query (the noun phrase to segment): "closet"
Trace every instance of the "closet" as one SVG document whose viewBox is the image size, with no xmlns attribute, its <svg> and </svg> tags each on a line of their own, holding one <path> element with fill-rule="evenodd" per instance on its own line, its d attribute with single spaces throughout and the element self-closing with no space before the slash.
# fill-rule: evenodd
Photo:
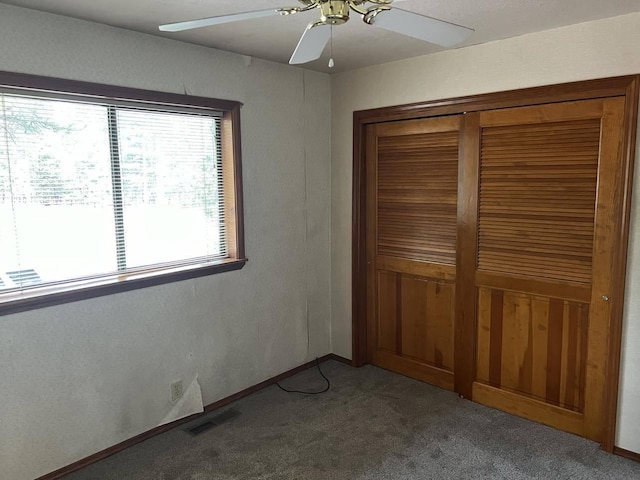
<svg viewBox="0 0 640 480">
<path fill-rule="evenodd" d="M 354 364 L 370 363 L 456 392 L 465 398 L 601 442 L 612 449 L 618 367 L 632 165 L 637 117 L 638 78 L 626 77 L 355 113 L 354 122 Z"/>
</svg>

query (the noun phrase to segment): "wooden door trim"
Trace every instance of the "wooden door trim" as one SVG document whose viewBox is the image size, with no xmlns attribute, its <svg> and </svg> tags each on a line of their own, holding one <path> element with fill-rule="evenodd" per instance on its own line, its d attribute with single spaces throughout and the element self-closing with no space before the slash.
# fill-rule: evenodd
<svg viewBox="0 0 640 480">
<path fill-rule="evenodd" d="M 377 123 L 452 115 L 505 108 L 612 97 L 625 97 L 625 114 L 622 151 L 624 172 L 620 177 L 616 210 L 618 221 L 616 235 L 618 248 L 612 269 L 612 277 L 617 293 L 611 300 L 611 329 L 604 403 L 605 431 L 603 436 L 602 449 L 611 452 L 614 448 L 622 334 L 622 322 L 631 200 L 638 114 L 638 102 L 640 75 L 601 79 L 456 98 L 359 111 L 353 113 L 353 165 L 352 244 L 352 360 L 353 366 L 361 366 L 367 363 L 366 310 L 367 306 L 366 277 L 366 170 L 365 166 L 366 126 Z M 474 322 L 464 322 L 459 333 L 462 339 L 470 336 L 468 329 L 474 326 Z M 470 397 L 470 388 L 465 388 L 456 380 L 456 389 L 460 394 Z"/>
<path fill-rule="evenodd" d="M 473 395 L 481 404 L 541 423 L 578 435 L 584 436 L 584 415 L 580 413 L 569 411 L 554 405 L 531 398 L 524 397 L 518 394 L 478 382 L 473 382 Z"/>
<path fill-rule="evenodd" d="M 354 130 L 357 124 L 367 124 L 459 114 L 467 112 L 476 112 L 506 108 L 539 105 L 553 103 L 623 96 L 628 95 L 630 86 L 638 79 L 638 75 L 631 75 L 537 87 L 461 97 L 402 105 L 363 110 L 354 112 Z"/>
<path fill-rule="evenodd" d="M 476 351 L 476 312 L 477 300 L 475 284 L 475 255 L 478 239 L 478 193 L 479 163 L 477 159 L 480 154 L 480 113 L 472 112 L 464 116 L 460 140 L 460 152 L 458 180 L 458 220 L 456 269 L 457 267 L 456 302 L 454 321 L 454 376 L 455 390 L 461 397 L 472 399 L 472 385 L 475 378 L 477 364 Z M 474 292 L 470 295 L 464 295 L 463 292 Z"/>
<path fill-rule="evenodd" d="M 591 303 L 591 287 L 569 282 L 563 282 L 559 287 L 558 282 L 550 282 L 546 280 L 522 277 L 504 274 L 499 275 L 492 272 L 475 271 L 475 285 L 478 287 L 485 287 L 500 290 L 517 292 L 575 301 L 582 303 Z"/>
<path fill-rule="evenodd" d="M 375 354 L 376 364 L 384 368 L 394 371 L 402 371 L 414 378 L 446 390 L 454 390 L 454 376 L 452 372 L 446 369 L 438 367 L 434 365 L 426 365 L 420 361 L 415 360 L 411 358 L 400 357 L 391 352 L 379 351 Z"/>
<path fill-rule="evenodd" d="M 429 278 L 438 281 L 451 281 L 455 279 L 456 275 L 456 265 L 412 262 L 401 258 L 379 255 L 377 259 L 377 266 L 379 270 L 401 271 L 406 274 Z"/>
<path fill-rule="evenodd" d="M 605 422 L 603 436 L 602 448 L 610 453 L 614 451 L 619 387 L 624 301 L 630 216 L 636 143 L 640 86 L 640 76 L 636 76 L 629 84 L 625 93 L 625 103 L 622 152 L 622 160 L 623 174 L 619 176 L 619 183 L 616 187 L 617 196 L 616 201 L 616 215 L 619 221 L 616 226 L 617 248 L 612 267 L 612 281 L 613 289 L 616 293 L 611 304 L 610 342 L 608 355 L 609 363 L 606 368 L 606 376 L 604 405 Z"/>
</svg>

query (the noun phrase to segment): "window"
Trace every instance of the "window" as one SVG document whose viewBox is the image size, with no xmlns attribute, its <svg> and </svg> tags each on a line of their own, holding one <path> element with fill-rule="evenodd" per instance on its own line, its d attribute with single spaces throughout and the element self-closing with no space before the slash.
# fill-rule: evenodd
<svg viewBox="0 0 640 480">
<path fill-rule="evenodd" d="M 239 116 L 239 103 L 12 74 L 0 73 L 0 312 L 7 313 L 241 268 L 244 264 L 242 230 Z"/>
</svg>

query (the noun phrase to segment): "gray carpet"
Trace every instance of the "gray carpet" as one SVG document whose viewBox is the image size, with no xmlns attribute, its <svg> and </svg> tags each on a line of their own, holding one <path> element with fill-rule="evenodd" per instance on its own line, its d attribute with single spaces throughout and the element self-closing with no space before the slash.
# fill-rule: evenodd
<svg viewBox="0 0 640 480">
<path fill-rule="evenodd" d="M 370 366 L 358 370 L 332 360 L 321 365 L 333 384 L 329 393 L 313 397 L 284 393 L 274 385 L 207 416 L 212 417 L 234 408 L 240 415 L 197 436 L 187 434 L 183 425 L 65 478 L 69 480 L 93 479 L 180 480 L 231 479 L 542 479 L 640 479 L 640 463 L 602 452 L 595 443 L 457 398 L 455 394 Z M 311 369 L 283 382 L 287 388 L 322 388 L 323 382 L 316 369 Z M 202 417 L 191 425 L 202 423 Z"/>
</svg>

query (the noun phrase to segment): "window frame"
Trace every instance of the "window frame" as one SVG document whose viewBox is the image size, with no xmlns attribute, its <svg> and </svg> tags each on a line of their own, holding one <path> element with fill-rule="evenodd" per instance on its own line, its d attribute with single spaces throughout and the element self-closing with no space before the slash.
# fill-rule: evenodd
<svg viewBox="0 0 640 480">
<path fill-rule="evenodd" d="M 245 255 L 242 174 L 241 157 L 240 102 L 164 92 L 9 72 L 0 72 L 0 88 L 23 89 L 55 98 L 66 95 L 97 101 L 123 101 L 161 108 L 206 109 L 221 115 L 221 126 L 222 164 L 225 208 L 225 231 L 228 257 L 200 264 L 185 265 L 174 267 L 152 266 L 145 270 L 124 274 L 117 274 L 93 280 L 69 280 L 25 291 L 0 294 L 0 316 L 6 315 L 159 285 L 242 269 L 247 261 Z"/>
</svg>

